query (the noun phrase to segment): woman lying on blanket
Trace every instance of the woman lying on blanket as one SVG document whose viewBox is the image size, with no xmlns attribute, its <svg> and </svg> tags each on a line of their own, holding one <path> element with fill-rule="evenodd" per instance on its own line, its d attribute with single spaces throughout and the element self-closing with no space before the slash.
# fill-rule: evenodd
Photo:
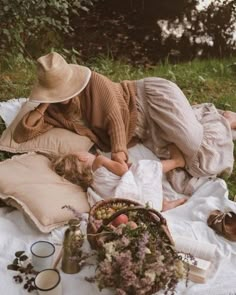
<svg viewBox="0 0 236 295">
<path fill-rule="evenodd" d="M 71 154 L 60 157 L 52 157 L 52 168 L 56 173 L 73 183 L 82 186 L 85 191 L 90 187 L 103 199 L 114 197 L 112 196 L 134 199 L 144 204 L 148 202 L 152 206 L 156 209 L 161 211 L 165 211 L 180 205 L 186 202 L 186 198 L 170 201 L 163 199 L 162 188 L 162 172 L 165 173 L 175 168 L 184 166 L 185 162 L 181 152 L 173 145 L 169 145 L 170 159 L 161 161 L 149 160 L 142 160 L 135 164 L 130 165 L 130 167 L 125 163 L 120 163 L 112 160 L 102 155 L 96 155 L 86 152 L 80 152 L 76 154 Z"/>
<path fill-rule="evenodd" d="M 32 89 L 29 99 L 40 104 L 32 111 L 25 115 L 16 128 L 13 136 L 16 142 L 24 142 L 54 127 L 59 127 L 71 130 L 81 135 L 88 136 L 102 151 L 111 151 L 113 160 L 122 163 L 128 162 L 127 147 L 131 146 L 139 141 L 149 148 L 160 158 L 166 158 L 168 153 L 167 145 L 174 143 L 183 153 L 185 161 L 185 168 L 191 176 L 197 177 L 218 175 L 224 172 L 229 175 L 232 171 L 234 159 L 233 154 L 232 129 L 236 129 L 236 113 L 219 111 L 211 104 L 207 103 L 191 107 L 184 94 L 176 84 L 161 78 L 147 78 L 135 81 L 123 81 L 119 83 L 113 82 L 106 77 L 83 66 L 67 63 L 62 56 L 54 52 L 38 58 L 38 81 Z"/>
</svg>

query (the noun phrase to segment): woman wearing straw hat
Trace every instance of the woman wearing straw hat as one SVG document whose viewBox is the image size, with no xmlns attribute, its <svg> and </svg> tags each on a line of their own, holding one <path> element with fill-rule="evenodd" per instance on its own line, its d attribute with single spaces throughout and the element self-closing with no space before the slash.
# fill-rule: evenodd
<svg viewBox="0 0 236 295">
<path fill-rule="evenodd" d="M 218 112 L 212 104 L 204 104 L 191 107 L 185 96 L 176 84 L 161 78 L 147 78 L 135 81 L 125 81 L 118 83 L 113 82 L 104 76 L 91 70 L 86 67 L 74 64 L 68 64 L 62 56 L 54 52 L 41 57 L 37 60 L 38 70 L 38 81 L 34 86 L 29 97 L 31 101 L 40 102 L 39 107 L 25 115 L 15 130 L 14 139 L 18 142 L 24 142 L 54 127 L 59 127 L 71 130 L 81 135 L 88 136 L 102 151 L 112 151 L 112 159 L 125 164 L 128 158 L 127 148 L 139 140 L 159 157 L 167 158 L 167 145 L 172 142 L 182 151 L 186 162 L 186 169 L 190 175 L 197 177 L 218 175 L 223 172 L 231 173 L 234 161 L 233 154 L 232 129 L 236 128 L 236 114 L 232 112 Z"/>
</svg>

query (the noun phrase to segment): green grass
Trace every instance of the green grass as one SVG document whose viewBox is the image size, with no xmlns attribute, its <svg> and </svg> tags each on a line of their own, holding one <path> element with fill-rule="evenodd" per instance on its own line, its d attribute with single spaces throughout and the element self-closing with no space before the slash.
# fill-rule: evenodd
<svg viewBox="0 0 236 295">
<path fill-rule="evenodd" d="M 95 60 L 91 60 L 87 65 L 94 70 L 106 75 L 115 81 L 120 81 L 126 79 L 138 79 L 149 76 L 159 76 L 170 80 L 178 84 L 190 101 L 192 103 L 211 102 L 221 109 L 230 109 L 236 112 L 236 57 L 229 59 L 213 59 L 201 61 L 197 60 L 185 63 L 175 64 L 171 64 L 167 61 L 148 68 L 140 66 L 133 67 L 121 61 L 115 61 L 101 57 Z M 21 57 L 0 61 L 0 100 L 4 100 L 21 97 L 27 97 L 35 77 L 35 66 L 34 62 L 29 60 L 26 61 Z M 230 190 L 231 199 L 236 195 L 236 164 L 234 171 L 231 177 L 226 180 Z M 0 132 L 4 129 L 4 125 L 0 121 Z M 6 155 L 1 153 L 0 159 L 3 159 Z"/>
<path fill-rule="evenodd" d="M 236 56 L 235 58 L 224 60 L 209 60 L 201 61 L 197 60 L 187 63 L 175 64 L 164 63 L 148 68 L 136 67 L 134 68 L 121 62 L 115 62 L 111 60 L 103 59 L 98 59 L 89 65 L 93 68 L 93 69 L 102 73 L 117 81 L 125 79 L 137 79 L 149 76 L 159 76 L 170 80 L 178 84 L 188 98 L 192 103 L 211 102 L 222 108 L 232 109 L 236 111 L 236 89 L 235 85 L 236 75 L 236 69 L 232 66 L 236 61 Z"/>
<path fill-rule="evenodd" d="M 29 90 L 33 82 L 35 73 L 35 67 L 33 62 L 27 61 L 20 57 L 14 58 L 6 60 L 6 59 L 0 61 L 0 101 L 5 100 L 13 98 L 23 97 L 27 97 L 29 93 Z"/>
</svg>

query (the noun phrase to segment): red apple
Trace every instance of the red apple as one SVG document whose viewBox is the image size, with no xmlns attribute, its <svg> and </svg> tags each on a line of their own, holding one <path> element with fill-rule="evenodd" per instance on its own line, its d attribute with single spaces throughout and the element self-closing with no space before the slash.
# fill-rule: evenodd
<svg viewBox="0 0 236 295">
<path fill-rule="evenodd" d="M 136 223 L 133 221 L 129 221 L 127 224 L 128 227 L 129 225 L 130 229 L 136 229 L 138 227 L 137 223 Z"/>
<path fill-rule="evenodd" d="M 112 225 L 116 227 L 117 227 L 121 224 L 125 224 L 128 223 L 129 220 L 127 215 L 123 214 L 122 214 L 118 216 L 113 220 Z"/>
</svg>

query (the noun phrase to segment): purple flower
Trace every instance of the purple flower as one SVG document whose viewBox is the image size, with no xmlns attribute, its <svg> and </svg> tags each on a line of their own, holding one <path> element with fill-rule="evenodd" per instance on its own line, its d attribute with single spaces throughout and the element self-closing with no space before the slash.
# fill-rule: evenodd
<svg viewBox="0 0 236 295">
<path fill-rule="evenodd" d="M 141 236 L 139 240 L 138 238 L 137 245 L 138 250 L 137 248 L 136 258 L 137 257 L 139 259 L 143 260 L 145 258 L 146 252 L 146 248 L 147 248 L 146 246 L 148 242 L 149 238 L 149 236 L 148 232 L 144 232 Z"/>
<path fill-rule="evenodd" d="M 155 226 L 155 231 L 148 226 L 139 226 L 136 230 L 132 230 L 124 225 L 114 228 L 113 234 L 109 235 L 109 242 L 105 243 L 98 249 L 98 253 L 103 255 L 98 255 L 99 262 L 96 273 L 96 278 L 100 289 L 110 287 L 115 289 L 115 295 L 127 295 L 131 294 L 140 295 L 144 295 L 154 290 L 156 292 L 162 289 L 167 294 L 174 294 L 175 288 L 184 271 L 182 263 L 178 258 L 178 256 L 163 232 Z M 140 225 L 142 221 L 134 220 Z"/>
</svg>

